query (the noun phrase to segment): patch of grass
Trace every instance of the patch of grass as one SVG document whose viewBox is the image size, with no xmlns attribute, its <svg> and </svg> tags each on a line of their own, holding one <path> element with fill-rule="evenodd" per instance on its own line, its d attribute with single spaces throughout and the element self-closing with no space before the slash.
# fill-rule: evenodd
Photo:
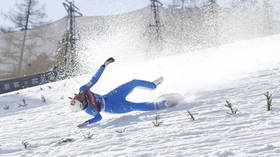
<svg viewBox="0 0 280 157">
<path fill-rule="evenodd" d="M 9 110 L 10 106 L 9 108 L 9 105 L 6 105 L 2 108 L 5 110 Z"/>
<path fill-rule="evenodd" d="M 228 104 L 224 105 L 229 108 L 231 112 L 232 113 L 226 112 L 231 115 L 236 115 L 238 110 L 239 109 L 234 109 L 233 110 L 232 105 L 227 99 L 226 102 Z"/>
<path fill-rule="evenodd" d="M 71 142 L 74 140 L 70 138 L 64 138 L 66 139 L 62 139 L 57 142 L 59 144 L 61 144 Z"/>
<path fill-rule="evenodd" d="M 267 102 L 267 111 L 273 110 L 272 109 L 272 94 L 271 94 L 268 92 L 267 92 L 263 95 L 265 95 Z"/>
<path fill-rule="evenodd" d="M 94 134 L 90 132 L 89 132 L 85 135 L 83 135 L 85 139 L 92 139 L 92 138 Z"/>
<path fill-rule="evenodd" d="M 159 127 L 163 122 L 164 121 L 159 121 L 160 117 L 159 117 L 158 113 L 156 113 L 155 120 L 153 123 L 155 127 Z"/>
<path fill-rule="evenodd" d="M 121 130 L 116 130 L 117 133 L 125 133 L 126 132 L 126 128 L 125 128 Z"/>
<path fill-rule="evenodd" d="M 24 140 L 22 141 L 22 145 L 23 145 L 25 149 L 27 149 L 31 147 L 31 144 Z"/>
<path fill-rule="evenodd" d="M 46 98 L 42 95 L 41 96 L 41 100 L 44 104 L 46 102 Z"/>
<path fill-rule="evenodd" d="M 19 104 L 18 107 L 25 107 L 29 104 L 27 104 L 25 99 L 22 99 L 23 104 Z"/>
<path fill-rule="evenodd" d="M 193 121 L 195 120 L 194 116 L 193 115 L 190 111 L 187 111 L 188 114 Z"/>
</svg>

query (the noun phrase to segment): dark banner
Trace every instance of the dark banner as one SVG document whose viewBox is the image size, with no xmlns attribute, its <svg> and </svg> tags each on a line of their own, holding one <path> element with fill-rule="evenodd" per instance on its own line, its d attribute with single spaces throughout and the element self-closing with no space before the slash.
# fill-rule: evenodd
<svg viewBox="0 0 280 157">
<path fill-rule="evenodd" d="M 18 78 L 7 80 L 0 81 L 0 94 L 1 94 L 5 93 L 22 89 L 39 85 L 44 84 L 50 82 L 56 81 L 57 76 L 57 72 L 55 71 L 49 71 L 51 72 L 47 72 L 39 74 L 29 76 Z"/>
</svg>

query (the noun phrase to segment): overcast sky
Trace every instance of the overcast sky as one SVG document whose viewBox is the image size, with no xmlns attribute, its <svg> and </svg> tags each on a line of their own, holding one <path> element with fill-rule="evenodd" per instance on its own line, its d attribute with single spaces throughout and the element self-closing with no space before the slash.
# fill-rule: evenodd
<svg viewBox="0 0 280 157">
<path fill-rule="evenodd" d="M 104 15 L 116 14 L 128 11 L 130 11 L 142 8 L 146 6 L 150 3 L 150 0 L 75 0 L 75 4 L 80 8 L 80 10 L 85 16 Z M 67 14 L 62 4 L 63 0 L 39 0 L 39 5 L 45 5 L 45 10 L 48 16 L 47 19 L 49 21 L 54 21 L 59 19 L 63 17 Z M 8 13 L 13 7 L 14 9 L 15 4 L 20 2 L 23 0 L 0 0 L 0 13 Z M 9 25 L 9 21 L 7 20 L 2 16 L 0 16 L 0 25 L 4 26 Z"/>
<path fill-rule="evenodd" d="M 75 0 L 75 4 L 79 7 L 81 12 L 86 16 L 90 16 L 107 15 L 116 14 L 131 11 L 145 7 L 150 4 L 150 0 Z M 45 5 L 45 11 L 48 17 L 45 19 L 48 21 L 55 21 L 60 19 L 65 16 L 66 16 L 66 12 L 62 4 L 65 0 L 39 0 L 39 5 Z M 15 3 L 18 3 L 24 1 L 22 0 L 0 0 L 0 26 L 6 26 L 10 25 L 10 22 L 4 18 L 1 14 L 2 13 L 8 13 L 13 7 L 14 9 Z M 231 0 L 217 0 L 217 3 L 222 6 L 226 7 L 230 7 Z M 274 8 L 275 9 L 280 8 L 280 0 L 270 0 L 273 2 Z M 166 5 L 171 4 L 172 4 L 173 0 L 159 0 Z M 196 0 L 196 2 L 202 2 L 207 0 Z M 261 2 L 263 0 L 257 0 Z M 179 1 L 181 0 L 176 0 Z"/>
</svg>

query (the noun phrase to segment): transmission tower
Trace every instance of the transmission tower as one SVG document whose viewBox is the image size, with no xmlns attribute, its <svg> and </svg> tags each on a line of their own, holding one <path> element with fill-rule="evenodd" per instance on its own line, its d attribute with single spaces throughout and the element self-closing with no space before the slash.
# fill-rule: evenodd
<svg viewBox="0 0 280 157">
<path fill-rule="evenodd" d="M 181 0 L 181 9 L 185 9 L 185 1 L 187 0 Z"/>
<path fill-rule="evenodd" d="M 162 23 L 161 25 L 160 16 L 159 7 L 164 5 L 158 0 L 151 0 L 152 5 L 151 3 L 152 10 L 154 17 L 154 22 L 155 22 L 154 24 L 150 24 L 150 27 L 155 27 L 156 34 L 156 38 L 158 42 L 159 41 L 162 40 L 161 31 L 161 27 L 163 27 Z"/>
<path fill-rule="evenodd" d="M 215 13 L 215 8 L 217 5 L 216 0 L 209 0 L 208 5 L 209 5 L 211 10 L 210 11 L 214 16 Z"/>
<path fill-rule="evenodd" d="M 64 70 L 69 72 L 75 70 L 76 58 L 77 54 L 76 53 L 76 40 L 78 40 L 78 33 L 76 29 L 76 22 L 75 18 L 78 17 L 83 16 L 81 12 L 80 14 L 80 10 L 79 8 L 75 6 L 75 4 L 74 0 L 71 1 L 65 0 L 66 1 L 62 3 L 68 14 L 67 29 L 66 36 L 67 34 L 66 41 L 65 53 L 64 62 Z"/>
<path fill-rule="evenodd" d="M 210 34 L 211 38 L 209 42 L 210 47 L 211 46 L 219 44 L 218 43 L 218 30 L 217 26 L 218 28 L 217 12 L 217 8 L 218 6 L 216 0 L 209 0 L 208 4 L 209 6 L 209 16 L 208 18 L 209 26 L 208 30 Z"/>
</svg>

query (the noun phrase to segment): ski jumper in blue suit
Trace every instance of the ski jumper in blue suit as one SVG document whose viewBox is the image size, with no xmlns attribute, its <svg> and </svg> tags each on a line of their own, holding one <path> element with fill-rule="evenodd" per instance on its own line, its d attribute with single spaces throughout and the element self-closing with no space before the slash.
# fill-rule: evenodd
<svg viewBox="0 0 280 157">
<path fill-rule="evenodd" d="M 145 81 L 141 80 L 133 80 L 122 85 L 113 90 L 107 94 L 103 96 L 89 91 L 91 87 L 93 87 L 94 83 L 95 85 L 102 74 L 106 66 L 102 65 L 97 72 L 91 79 L 89 83 L 80 87 L 80 92 L 82 92 L 85 94 L 88 104 L 88 105 L 85 112 L 95 117 L 85 122 L 87 122 L 90 124 L 94 123 L 101 120 L 102 118 L 100 111 L 103 110 L 106 112 L 115 113 L 125 113 L 136 110 L 143 111 L 150 111 L 152 110 L 165 109 L 164 102 L 152 103 L 145 102 L 143 103 L 137 103 L 131 102 L 126 100 L 127 95 L 136 87 L 140 86 L 152 89 L 156 89 L 156 85 L 152 82 Z M 91 97 L 93 97 L 96 99 L 94 101 L 90 101 Z"/>
</svg>

